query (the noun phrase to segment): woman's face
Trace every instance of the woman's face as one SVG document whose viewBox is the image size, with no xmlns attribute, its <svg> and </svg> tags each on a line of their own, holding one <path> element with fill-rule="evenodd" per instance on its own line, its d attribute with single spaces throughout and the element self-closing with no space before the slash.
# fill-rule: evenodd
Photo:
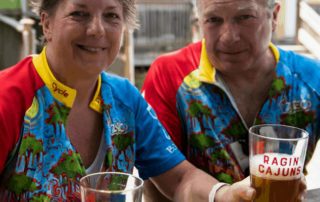
<svg viewBox="0 0 320 202">
<path fill-rule="evenodd" d="M 47 56 L 49 64 L 55 71 L 61 74 L 71 72 L 79 71 L 83 73 L 95 75 L 106 69 L 114 60 L 119 50 L 121 42 L 124 25 L 123 9 L 118 0 L 60 0 L 59 4 L 51 16 L 46 13 L 41 14 L 42 25 L 44 34 L 47 41 Z"/>
</svg>

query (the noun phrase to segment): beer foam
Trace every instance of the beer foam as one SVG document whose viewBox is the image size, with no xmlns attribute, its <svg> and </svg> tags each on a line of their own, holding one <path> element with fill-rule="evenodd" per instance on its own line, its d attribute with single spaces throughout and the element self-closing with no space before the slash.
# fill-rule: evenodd
<svg viewBox="0 0 320 202">
<path fill-rule="evenodd" d="M 267 154 L 262 154 L 256 155 L 250 158 L 250 171 L 251 175 L 255 175 L 255 176 L 268 179 L 279 180 L 290 180 L 300 178 L 303 171 L 303 164 L 299 158 L 291 155 L 283 154 L 269 153 L 265 153 Z"/>
</svg>

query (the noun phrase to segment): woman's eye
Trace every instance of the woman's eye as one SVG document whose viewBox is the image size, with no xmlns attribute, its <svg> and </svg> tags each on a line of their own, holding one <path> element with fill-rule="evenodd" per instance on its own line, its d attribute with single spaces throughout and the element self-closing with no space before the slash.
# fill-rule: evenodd
<svg viewBox="0 0 320 202">
<path fill-rule="evenodd" d="M 120 18 L 118 14 L 114 13 L 108 13 L 104 14 L 104 17 L 110 19 L 119 19 Z"/>
<path fill-rule="evenodd" d="M 81 18 L 88 17 L 89 15 L 89 13 L 82 11 L 75 11 L 70 14 L 72 17 Z"/>
</svg>

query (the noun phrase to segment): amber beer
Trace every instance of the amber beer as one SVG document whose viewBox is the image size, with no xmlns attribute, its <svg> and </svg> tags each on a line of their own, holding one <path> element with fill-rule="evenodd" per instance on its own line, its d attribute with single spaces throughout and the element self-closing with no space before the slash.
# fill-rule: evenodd
<svg viewBox="0 0 320 202">
<path fill-rule="evenodd" d="M 256 125 L 249 128 L 250 173 L 251 175 L 251 184 L 256 190 L 256 196 L 254 202 L 293 202 L 298 201 L 298 197 L 302 191 L 299 190 L 304 164 L 308 142 L 309 133 L 306 130 L 290 126 L 278 124 L 264 124 L 260 125 Z"/>
<path fill-rule="evenodd" d="M 300 179 L 303 168 L 301 163 L 299 157 L 293 157 L 289 155 L 283 154 L 277 154 L 267 153 L 252 157 L 250 165 L 251 179 L 251 185 L 256 189 L 256 193 L 255 202 L 294 202 L 298 201 Z"/>
</svg>

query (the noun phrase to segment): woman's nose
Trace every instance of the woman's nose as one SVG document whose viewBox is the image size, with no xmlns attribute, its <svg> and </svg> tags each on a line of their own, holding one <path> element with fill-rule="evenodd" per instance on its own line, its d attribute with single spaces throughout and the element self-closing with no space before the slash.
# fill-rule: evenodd
<svg viewBox="0 0 320 202">
<path fill-rule="evenodd" d="M 87 34 L 91 36 L 97 37 L 98 38 L 103 36 L 105 32 L 105 28 L 103 24 L 103 19 L 102 21 L 101 17 L 96 16 L 94 17 L 93 17 L 91 21 L 89 23 L 87 30 Z"/>
</svg>

